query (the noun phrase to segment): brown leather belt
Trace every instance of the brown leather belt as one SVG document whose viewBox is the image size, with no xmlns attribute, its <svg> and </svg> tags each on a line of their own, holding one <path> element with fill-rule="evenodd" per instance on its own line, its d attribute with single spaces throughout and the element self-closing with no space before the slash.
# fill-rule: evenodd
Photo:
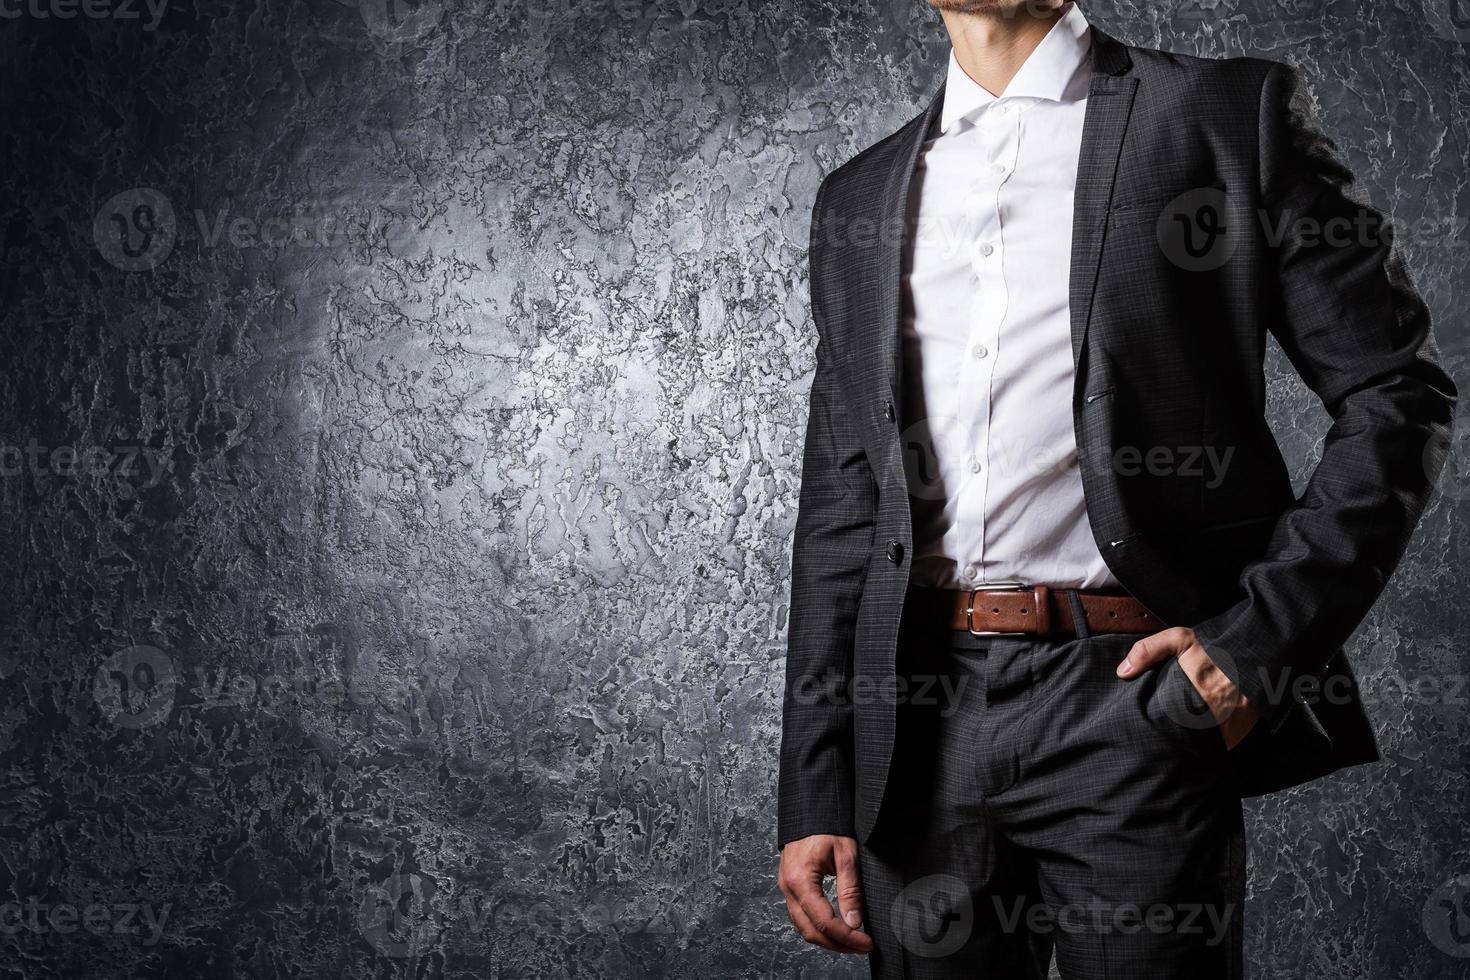
<svg viewBox="0 0 1470 980">
<path fill-rule="evenodd" d="M 1045 585 L 993 587 L 977 590 L 922 589 L 938 602 L 939 615 L 947 618 L 951 629 L 981 635 L 1009 634 L 1046 636 L 1076 635 L 1071 606 L 1066 593 L 1073 590 L 1054 590 Z M 1132 595 L 1076 590 L 1090 633 L 1152 633 L 1165 628 L 1165 624 Z"/>
</svg>

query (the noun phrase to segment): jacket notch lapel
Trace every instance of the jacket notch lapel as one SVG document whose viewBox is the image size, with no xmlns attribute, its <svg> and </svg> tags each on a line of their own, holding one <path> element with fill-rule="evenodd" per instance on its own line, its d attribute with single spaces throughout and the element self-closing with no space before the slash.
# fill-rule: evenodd
<svg viewBox="0 0 1470 980">
<path fill-rule="evenodd" d="M 878 315 L 873 325 L 877 333 L 873 349 L 882 352 L 890 394 L 896 409 L 900 405 L 902 340 L 901 335 L 901 289 L 902 261 L 909 219 L 908 208 L 912 180 L 919 153 L 932 122 L 942 107 L 945 87 L 942 82 L 925 111 L 909 123 L 895 148 L 879 204 L 880 230 L 878 237 Z"/>
<path fill-rule="evenodd" d="M 1082 360 L 1118 164 L 1139 79 L 1123 73 L 1132 65 L 1126 47 L 1094 29 L 1092 74 L 1084 123 L 1075 191 L 1069 291 L 1071 338 L 1074 363 L 1081 381 Z"/>
</svg>

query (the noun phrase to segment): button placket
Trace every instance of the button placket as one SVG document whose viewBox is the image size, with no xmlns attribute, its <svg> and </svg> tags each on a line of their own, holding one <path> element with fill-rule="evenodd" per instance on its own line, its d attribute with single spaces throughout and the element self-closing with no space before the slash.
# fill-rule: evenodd
<svg viewBox="0 0 1470 980">
<path fill-rule="evenodd" d="M 959 112 L 923 154 L 926 167 L 919 218 L 939 216 L 954 233 L 915 252 L 912 278 L 913 328 L 905 343 L 923 355 L 907 362 L 920 379 L 929 418 L 939 418 L 932 433 L 935 452 L 929 469 L 945 478 L 915 511 L 914 547 L 919 579 L 956 588 L 986 588 L 1018 578 L 1044 579 L 1051 573 L 1035 565 L 1035 513 L 1072 514 L 1082 489 L 1068 474 L 1042 487 L 1035 467 L 1067 459 L 1067 400 L 1047 398 L 1042 383 L 1067 368 L 1071 353 L 1065 290 L 1053 292 L 1055 260 L 1065 261 L 1086 102 L 1069 96 L 1007 95 L 997 98 L 968 86 L 950 65 Z M 1065 535 L 1053 563 L 1087 582 L 1109 579 L 1084 524 L 1060 519 L 1055 528 Z"/>
<path fill-rule="evenodd" d="M 986 511 L 991 466 L 990 395 L 1000 341 L 1000 332 L 1010 300 L 1004 273 L 1005 256 L 1001 204 L 1002 189 L 1015 169 L 1018 156 L 1019 128 L 1015 107 L 1003 102 L 985 115 L 987 124 L 977 133 L 988 168 L 975 181 L 984 203 L 973 211 L 974 239 L 970 258 L 976 289 L 968 341 L 969 361 L 960 371 L 962 417 L 974 420 L 968 438 L 971 450 L 966 460 L 966 490 L 957 509 L 956 521 L 975 528 L 975 553 L 962 571 L 969 581 L 977 579 L 986 557 Z"/>
</svg>

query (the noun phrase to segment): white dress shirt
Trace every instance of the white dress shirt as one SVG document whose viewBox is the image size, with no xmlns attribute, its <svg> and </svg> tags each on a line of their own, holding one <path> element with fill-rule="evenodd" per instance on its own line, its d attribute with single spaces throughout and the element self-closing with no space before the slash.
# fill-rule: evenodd
<svg viewBox="0 0 1470 980">
<path fill-rule="evenodd" d="M 969 78 L 951 53 L 939 131 L 924 142 L 912 183 L 903 275 L 903 449 L 914 519 L 914 561 L 910 580 L 916 584 L 964 589 L 1014 581 L 1075 588 L 1117 587 L 1093 540 L 1085 509 L 1071 410 L 1074 379 L 1068 293 L 1074 192 L 1090 72 L 1088 24 L 1072 3 L 998 98 Z"/>
</svg>

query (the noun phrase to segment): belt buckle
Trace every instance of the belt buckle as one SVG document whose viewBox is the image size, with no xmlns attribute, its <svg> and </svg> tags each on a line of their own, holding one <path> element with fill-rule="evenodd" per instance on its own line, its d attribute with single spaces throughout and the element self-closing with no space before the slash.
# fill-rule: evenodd
<svg viewBox="0 0 1470 980">
<path fill-rule="evenodd" d="M 1020 636 L 1029 635 L 1024 631 L 1006 631 L 976 630 L 973 625 L 973 612 L 976 594 L 981 591 L 994 591 L 1017 592 L 1032 590 L 1032 585 L 1017 581 L 988 584 L 982 589 L 971 589 L 968 594 L 966 609 L 966 624 L 968 632 L 973 636 Z"/>
</svg>

